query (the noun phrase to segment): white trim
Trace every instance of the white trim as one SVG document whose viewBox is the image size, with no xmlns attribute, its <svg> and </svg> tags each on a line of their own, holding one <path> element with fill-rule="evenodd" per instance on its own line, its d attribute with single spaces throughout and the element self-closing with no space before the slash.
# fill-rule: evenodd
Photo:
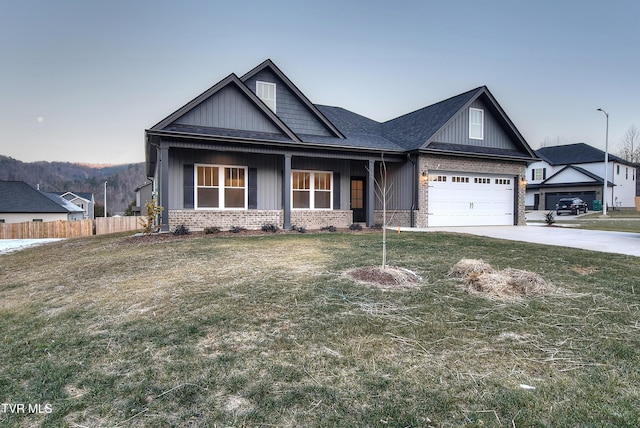
<svg viewBox="0 0 640 428">
<path fill-rule="evenodd" d="M 194 209 L 199 210 L 215 210 L 219 211 L 226 210 L 248 210 L 248 166 L 211 164 L 194 164 Z M 198 188 L 209 188 L 206 186 L 198 186 L 198 167 L 218 167 L 218 184 L 217 188 L 219 189 L 218 198 L 218 207 L 198 207 Z M 225 207 L 225 188 L 239 188 L 244 189 L 244 207 Z M 225 173 L 228 168 L 240 169 L 244 170 L 244 186 L 240 187 L 229 186 L 225 186 Z"/>
<path fill-rule="evenodd" d="M 476 140 L 484 140 L 484 110 L 476 108 L 469 108 L 469 138 Z M 472 112 L 480 112 L 480 123 L 472 122 Z M 472 129 L 475 129 L 479 124 L 480 126 L 480 137 L 476 136 L 472 133 Z"/>
<path fill-rule="evenodd" d="M 276 114 L 276 84 L 271 82 L 260 81 L 256 81 L 256 95 Z M 268 87 L 272 88 L 273 94 L 273 98 L 266 97 L 262 90 Z M 271 101 L 274 104 L 271 107 Z"/>
<path fill-rule="evenodd" d="M 291 209 L 294 211 L 303 211 L 307 210 L 320 211 L 328 211 L 333 210 L 333 194 L 334 186 L 333 171 L 300 170 L 291 170 L 291 187 L 290 191 Z M 294 202 L 294 183 L 293 177 L 294 173 L 309 173 L 309 208 L 296 208 L 293 206 Z M 314 192 L 326 190 L 322 189 L 315 190 L 315 174 L 328 174 L 330 178 L 329 202 L 329 207 L 325 208 L 315 208 L 315 203 Z"/>
</svg>

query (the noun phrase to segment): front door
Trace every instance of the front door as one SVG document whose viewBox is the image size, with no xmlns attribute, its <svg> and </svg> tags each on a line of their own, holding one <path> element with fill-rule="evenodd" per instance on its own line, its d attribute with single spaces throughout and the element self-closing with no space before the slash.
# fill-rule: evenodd
<svg viewBox="0 0 640 428">
<path fill-rule="evenodd" d="M 365 178 L 361 177 L 351 177 L 350 207 L 353 213 L 353 223 L 366 222 L 365 203 Z"/>
</svg>

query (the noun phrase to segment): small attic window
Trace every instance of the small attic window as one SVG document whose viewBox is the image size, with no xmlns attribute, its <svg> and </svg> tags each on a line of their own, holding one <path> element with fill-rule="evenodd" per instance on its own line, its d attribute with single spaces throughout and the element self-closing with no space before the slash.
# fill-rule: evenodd
<svg viewBox="0 0 640 428">
<path fill-rule="evenodd" d="M 256 81 L 256 94 L 275 114 L 276 110 L 276 84 L 268 82 Z"/>
<path fill-rule="evenodd" d="M 483 140 L 483 126 L 484 112 L 482 109 L 470 108 L 469 111 L 469 138 L 472 139 Z"/>
</svg>

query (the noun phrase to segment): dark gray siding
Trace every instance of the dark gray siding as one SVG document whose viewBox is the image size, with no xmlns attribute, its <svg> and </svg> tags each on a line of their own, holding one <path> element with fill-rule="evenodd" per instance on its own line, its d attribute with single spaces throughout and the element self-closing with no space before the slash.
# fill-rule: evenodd
<svg viewBox="0 0 640 428">
<path fill-rule="evenodd" d="M 185 184 L 184 177 L 185 165 L 202 164 L 234 165 L 257 169 L 257 209 L 266 210 L 273 210 L 282 209 L 282 177 L 284 162 L 282 155 L 247 154 L 209 151 L 201 150 L 190 150 L 170 149 L 169 209 L 184 209 L 184 191 Z M 292 169 L 318 170 L 335 172 L 340 174 L 340 209 L 349 209 L 350 161 L 330 159 L 293 156 L 292 161 Z"/>
<path fill-rule="evenodd" d="M 257 109 L 253 103 L 233 85 L 229 85 L 218 92 L 187 113 L 176 120 L 175 123 L 179 124 L 200 126 L 274 133 L 281 134 L 279 130 L 262 112 Z"/>
<path fill-rule="evenodd" d="M 333 136 L 325 127 L 292 92 L 290 92 L 284 83 L 279 79 L 269 70 L 264 70 L 246 81 L 245 83 L 252 92 L 256 93 L 256 81 L 262 81 L 276 84 L 276 113 L 281 120 L 295 133 L 324 136 Z"/>
<path fill-rule="evenodd" d="M 387 210 L 410 210 L 412 203 L 412 195 L 415 190 L 414 182 L 415 178 L 413 174 L 413 166 L 410 162 L 402 163 L 403 164 L 386 162 L 387 174 Z M 380 190 L 376 186 L 375 195 L 376 193 L 375 210 L 383 210 Z M 375 179 L 382 185 L 380 166 L 380 162 L 376 162 L 375 169 Z"/>
<path fill-rule="evenodd" d="M 484 110 L 484 140 L 469 139 L 469 108 L 465 109 L 442 130 L 434 136 L 434 141 L 439 142 L 458 144 L 506 149 L 513 149 L 518 150 L 519 148 L 515 146 L 483 102 L 478 99 L 471 104 L 471 107 Z"/>
</svg>

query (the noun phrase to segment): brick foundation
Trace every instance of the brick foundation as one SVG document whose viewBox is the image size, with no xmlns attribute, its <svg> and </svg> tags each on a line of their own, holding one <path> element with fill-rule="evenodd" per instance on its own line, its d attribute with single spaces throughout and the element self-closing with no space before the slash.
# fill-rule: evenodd
<svg viewBox="0 0 640 428">
<path fill-rule="evenodd" d="M 194 231 L 201 230 L 207 227 L 218 227 L 224 230 L 237 225 L 251 230 L 261 229 L 264 224 L 275 224 L 282 229 L 284 220 L 283 210 L 229 210 L 225 211 L 215 210 L 169 210 L 169 229 L 174 230 L 177 226 L 184 225 Z M 345 227 L 352 223 L 352 211 L 348 210 L 316 211 L 291 211 L 291 225 L 313 229 L 319 229 L 326 226 Z"/>
</svg>

